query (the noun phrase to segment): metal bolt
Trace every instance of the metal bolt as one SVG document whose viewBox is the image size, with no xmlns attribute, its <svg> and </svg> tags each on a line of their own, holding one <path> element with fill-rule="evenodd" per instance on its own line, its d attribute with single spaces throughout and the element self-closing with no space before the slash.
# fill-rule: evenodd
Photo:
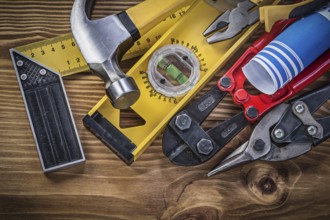
<svg viewBox="0 0 330 220">
<path fill-rule="evenodd" d="M 42 75 L 46 75 L 46 73 L 47 73 L 45 69 L 42 69 L 38 72 Z"/>
<path fill-rule="evenodd" d="M 263 151 L 263 150 L 265 146 L 265 142 L 263 140 L 259 139 L 258 138 L 254 144 L 253 148 L 257 151 L 259 151 L 257 152 Z"/>
<path fill-rule="evenodd" d="M 22 60 L 18 60 L 16 64 L 18 64 L 16 65 L 20 67 L 24 65 L 22 64 L 24 64 Z"/>
<path fill-rule="evenodd" d="M 278 139 L 280 139 L 284 137 L 284 131 L 281 129 L 276 129 L 274 132 L 274 136 Z"/>
<path fill-rule="evenodd" d="M 257 118 L 259 114 L 258 110 L 254 107 L 253 106 L 248 108 L 246 113 L 249 118 L 253 119 Z"/>
<path fill-rule="evenodd" d="M 302 104 L 297 104 L 294 108 L 296 112 L 300 114 L 304 112 L 305 108 Z"/>
<path fill-rule="evenodd" d="M 313 126 L 309 126 L 307 129 L 309 135 L 313 136 L 316 135 L 317 131 L 318 131 L 317 127 Z"/>
<path fill-rule="evenodd" d="M 178 128 L 182 131 L 189 129 L 191 125 L 191 118 L 186 114 L 181 114 L 176 117 L 175 124 Z"/>
<path fill-rule="evenodd" d="M 23 81 L 27 79 L 27 75 L 26 74 L 22 74 L 20 77 L 22 81 L 23 79 Z"/>
<path fill-rule="evenodd" d="M 240 102 L 245 102 L 243 101 L 247 100 L 248 96 L 248 92 L 247 94 L 246 90 L 242 89 L 240 89 L 236 91 L 234 95 L 235 98 Z"/>
<path fill-rule="evenodd" d="M 222 79 L 221 77 L 220 84 L 221 86 L 225 88 L 229 88 L 232 84 L 231 79 L 227 77 L 223 77 Z"/>
<path fill-rule="evenodd" d="M 204 139 L 204 138 L 200 140 L 197 144 L 197 149 L 198 153 L 203 154 L 201 155 L 206 155 L 206 156 L 210 154 L 213 150 L 214 149 L 211 141 L 207 139 Z"/>
</svg>

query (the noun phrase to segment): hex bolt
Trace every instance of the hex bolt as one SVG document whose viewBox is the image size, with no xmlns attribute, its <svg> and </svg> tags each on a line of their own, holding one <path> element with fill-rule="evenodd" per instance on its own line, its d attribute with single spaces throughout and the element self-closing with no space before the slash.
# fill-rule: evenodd
<svg viewBox="0 0 330 220">
<path fill-rule="evenodd" d="M 39 71 L 40 75 L 46 75 L 46 73 L 47 73 L 45 69 L 42 69 Z"/>
<path fill-rule="evenodd" d="M 284 132 L 283 130 L 279 128 L 280 129 L 276 129 L 274 132 L 274 134 L 275 138 L 280 139 L 282 139 L 283 138 L 285 133 Z"/>
<path fill-rule="evenodd" d="M 294 108 L 296 112 L 300 114 L 304 112 L 305 108 L 302 104 L 297 104 Z"/>
<path fill-rule="evenodd" d="M 16 65 L 20 67 L 24 65 L 22 64 L 24 64 L 22 60 L 18 60 L 16 64 Z"/>
<path fill-rule="evenodd" d="M 246 90 L 242 89 L 240 89 L 236 91 L 234 95 L 234 96 L 239 102 L 243 102 L 247 100 L 248 96 L 248 92 L 247 94 Z"/>
<path fill-rule="evenodd" d="M 27 75 L 26 74 L 22 74 L 20 77 L 22 81 L 23 79 L 23 81 L 27 79 Z"/>
<path fill-rule="evenodd" d="M 260 152 L 261 150 L 262 152 L 265 146 L 265 142 L 261 139 L 257 139 L 259 140 L 256 140 L 253 147 L 256 151 Z"/>
<path fill-rule="evenodd" d="M 317 131 L 318 131 L 317 127 L 313 126 L 309 126 L 307 129 L 309 135 L 313 136 L 316 135 Z"/>
<path fill-rule="evenodd" d="M 182 131 L 189 129 L 191 125 L 192 120 L 191 119 L 187 114 L 181 114 L 176 117 L 175 123 L 176 127 L 177 127 Z"/>
<path fill-rule="evenodd" d="M 202 154 L 203 155 L 207 156 L 212 152 L 214 148 L 212 142 L 210 140 L 206 139 L 205 140 L 204 138 L 200 140 L 197 144 L 197 149 L 198 153 Z"/>
<path fill-rule="evenodd" d="M 251 107 L 249 107 L 246 112 L 247 116 L 251 119 L 254 119 L 258 117 L 259 113 L 257 109 L 253 106 Z"/>
<path fill-rule="evenodd" d="M 232 84 L 231 79 L 227 77 L 222 77 L 220 81 L 220 85 L 225 88 L 229 88 Z"/>
</svg>

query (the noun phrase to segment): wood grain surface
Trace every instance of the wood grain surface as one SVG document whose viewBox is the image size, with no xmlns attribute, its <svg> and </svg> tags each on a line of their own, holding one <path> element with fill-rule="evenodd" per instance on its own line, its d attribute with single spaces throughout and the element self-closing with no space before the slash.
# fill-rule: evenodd
<svg viewBox="0 0 330 220">
<path fill-rule="evenodd" d="M 198 167 L 179 167 L 172 165 L 162 153 L 161 144 L 161 137 L 157 138 L 143 155 L 131 167 L 127 166 L 82 125 L 82 119 L 104 94 L 102 81 L 90 73 L 82 73 L 63 79 L 86 157 L 86 162 L 84 167 L 44 175 L 41 169 L 35 145 L 14 71 L 11 62 L 8 49 L 22 45 L 57 36 L 70 31 L 69 18 L 73 0 L 0 0 L 0 156 L 0 219 L 217 219 L 330 219 L 330 142 L 327 141 L 306 155 L 290 161 L 277 163 L 257 162 L 234 169 L 208 179 L 206 174 L 222 157 L 247 140 L 251 131 L 251 127 L 247 128 L 228 145 L 225 150 L 210 161 Z M 100 17 L 121 11 L 139 2 L 137 1 L 102 0 L 97 2 L 93 17 Z M 231 116 L 239 110 L 227 96 L 222 105 L 215 110 L 203 125 L 210 128 L 218 121 Z M 329 82 L 330 76 L 327 74 L 307 90 Z M 220 73 L 208 85 L 201 94 L 217 82 Z M 123 63 L 124 69 L 128 69 L 134 61 Z M 322 111 L 329 113 L 329 104 Z"/>
</svg>

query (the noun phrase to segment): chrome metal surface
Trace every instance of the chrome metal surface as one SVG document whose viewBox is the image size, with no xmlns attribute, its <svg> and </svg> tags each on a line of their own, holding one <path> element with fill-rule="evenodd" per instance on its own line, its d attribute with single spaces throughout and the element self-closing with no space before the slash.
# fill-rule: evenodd
<svg viewBox="0 0 330 220">
<path fill-rule="evenodd" d="M 86 7 L 86 0 L 75 0 L 72 10 L 71 17 L 71 27 L 73 35 L 80 49 L 82 54 L 92 70 L 103 79 L 105 83 L 106 93 L 115 107 L 118 108 L 127 108 L 136 102 L 140 94 L 139 90 L 133 79 L 129 79 L 120 68 L 119 62 L 124 54 L 134 43 L 131 35 L 119 19 L 117 15 L 112 15 L 96 20 L 90 20 L 87 15 L 91 14 L 91 2 L 87 2 L 90 7 Z"/>
</svg>

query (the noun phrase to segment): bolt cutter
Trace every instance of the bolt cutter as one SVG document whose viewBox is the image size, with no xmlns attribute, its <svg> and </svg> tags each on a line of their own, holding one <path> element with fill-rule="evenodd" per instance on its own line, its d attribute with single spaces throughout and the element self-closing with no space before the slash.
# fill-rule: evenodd
<svg viewBox="0 0 330 220">
<path fill-rule="evenodd" d="M 185 108 L 175 116 L 173 117 L 163 135 L 163 153 L 175 164 L 188 166 L 200 164 L 210 159 L 247 125 L 258 120 L 268 111 L 274 107 L 291 98 L 330 69 L 330 52 L 329 50 L 317 59 L 295 78 L 289 83 L 272 95 L 260 94 L 254 95 L 249 93 L 244 87 L 246 80 L 241 68 L 248 62 L 260 51 L 279 34 L 295 20 L 290 19 L 281 21 L 275 24 L 271 32 L 267 32 L 254 43 L 218 82 L 218 86 L 213 88 L 204 95 Z M 244 110 L 231 118 L 206 131 L 201 126 L 202 123 L 213 110 L 229 92 L 232 97 L 234 102 L 238 105 Z M 182 129 L 177 124 L 177 118 L 184 114 L 191 119 L 188 128 Z M 203 144 L 198 147 L 198 143 L 203 139 L 208 140 L 208 144 Z M 200 150 L 201 146 L 206 149 Z"/>
<path fill-rule="evenodd" d="M 330 98 L 330 85 L 325 87 L 311 92 L 299 98 L 293 100 L 288 104 L 281 104 L 269 112 L 258 124 L 255 128 L 249 140 L 238 148 L 221 162 L 218 166 L 208 173 L 208 177 L 245 163 L 257 160 L 272 161 L 282 161 L 291 159 L 302 155 L 308 152 L 321 143 L 330 137 L 330 115 L 323 117 L 317 119 L 313 114 Z"/>
</svg>

